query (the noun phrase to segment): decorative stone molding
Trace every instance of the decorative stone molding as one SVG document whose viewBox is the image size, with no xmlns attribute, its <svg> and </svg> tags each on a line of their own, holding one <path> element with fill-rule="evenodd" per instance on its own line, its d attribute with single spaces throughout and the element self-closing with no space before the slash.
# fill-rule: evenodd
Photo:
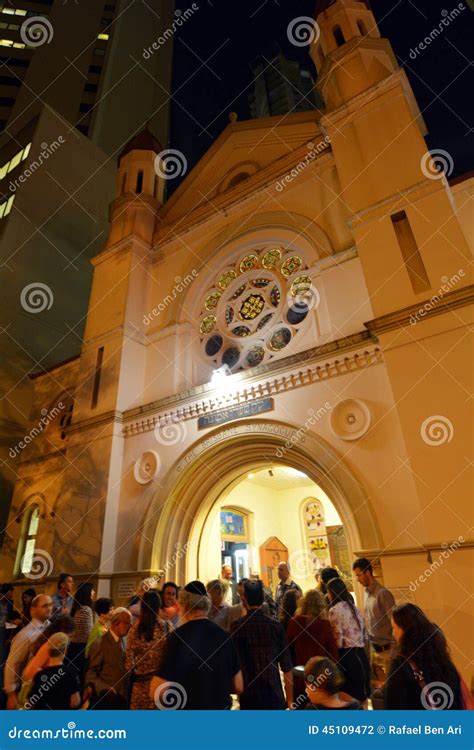
<svg viewBox="0 0 474 750">
<path fill-rule="evenodd" d="M 231 395 L 216 395 L 215 389 L 211 386 L 197 388 L 180 395 L 123 413 L 124 423 L 123 432 L 125 436 L 146 432 L 174 423 L 196 418 L 211 411 L 274 395 L 359 370 L 382 362 L 382 354 L 379 348 L 372 342 L 359 351 L 352 351 L 342 358 L 336 357 L 327 358 L 326 348 L 332 352 L 341 351 L 335 342 L 278 361 L 267 366 L 262 366 L 247 374 L 240 373 L 228 380 L 232 391 Z M 355 338 L 359 345 L 367 338 L 349 337 L 349 339 Z M 264 378 L 268 373 L 272 373 L 273 377 Z M 307 367 L 295 366 L 303 363 L 307 364 Z M 347 341 L 347 348 L 351 348 Z"/>
<path fill-rule="evenodd" d="M 161 463 L 159 456 L 155 451 L 150 450 L 144 452 L 140 458 L 135 462 L 134 469 L 134 477 L 137 483 L 144 485 L 152 481 L 158 474 L 160 469 Z"/>
<path fill-rule="evenodd" d="M 332 431 L 335 436 L 346 441 L 353 441 L 358 439 L 364 435 L 369 429 L 371 422 L 371 413 L 366 403 L 359 399 L 347 399 L 338 403 L 332 410 L 330 418 L 330 426 Z"/>
</svg>

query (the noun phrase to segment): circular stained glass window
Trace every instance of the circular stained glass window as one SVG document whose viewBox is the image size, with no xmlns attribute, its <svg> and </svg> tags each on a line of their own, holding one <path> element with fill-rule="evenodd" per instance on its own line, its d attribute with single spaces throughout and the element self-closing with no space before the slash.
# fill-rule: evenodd
<svg viewBox="0 0 474 750">
<path fill-rule="evenodd" d="M 291 285 L 290 289 L 292 296 L 296 296 L 301 294 L 310 290 L 312 286 L 312 281 L 310 277 L 306 275 L 302 275 L 295 278 Z"/>
<path fill-rule="evenodd" d="M 237 277 L 237 273 L 231 269 L 224 272 L 221 276 L 218 281 L 218 285 L 220 289 L 225 290 Z"/>
<path fill-rule="evenodd" d="M 265 305 L 265 299 L 259 294 L 251 294 L 242 301 L 239 311 L 239 317 L 243 320 L 254 320 L 262 311 Z"/>
<path fill-rule="evenodd" d="M 237 326 L 231 331 L 233 335 L 241 337 L 246 336 L 248 336 L 251 332 L 250 328 L 247 326 Z"/>
<path fill-rule="evenodd" d="M 217 334 L 209 338 L 207 342 L 205 347 L 205 351 L 207 355 L 212 357 L 216 355 L 219 351 L 223 343 L 223 339 L 221 335 Z"/>
<path fill-rule="evenodd" d="M 201 322 L 200 327 L 200 333 L 205 334 L 210 333 L 213 329 L 216 323 L 216 317 L 213 315 L 209 315 L 204 318 Z"/>
<path fill-rule="evenodd" d="M 286 347 L 289 343 L 291 339 L 291 331 L 287 328 L 281 328 L 273 333 L 269 341 L 269 347 L 275 351 L 279 351 Z"/>
<path fill-rule="evenodd" d="M 269 314 L 264 315 L 257 325 L 257 330 L 260 330 L 264 328 L 269 322 L 273 317 L 273 313 L 269 313 Z"/>
<path fill-rule="evenodd" d="M 234 292 L 230 298 L 230 301 L 234 301 L 240 297 L 243 292 L 244 292 L 246 288 L 246 284 L 243 284 Z"/>
<path fill-rule="evenodd" d="M 273 248 L 265 252 L 262 258 L 262 263 L 263 267 L 270 270 L 274 268 L 280 260 L 282 256 L 282 251 L 278 248 Z"/>
<path fill-rule="evenodd" d="M 241 273 L 244 273 L 252 270 L 258 267 L 259 262 L 258 257 L 254 254 L 249 254 L 243 258 L 240 264 L 239 268 Z"/>
<path fill-rule="evenodd" d="M 272 289 L 270 293 L 270 299 L 271 303 L 274 307 L 278 307 L 279 304 L 281 299 L 281 294 L 279 288 L 275 285 Z"/>
<path fill-rule="evenodd" d="M 247 353 L 245 360 L 248 365 L 252 367 L 259 365 L 263 360 L 265 355 L 265 351 L 263 347 L 258 345 L 251 348 Z"/>
<path fill-rule="evenodd" d="M 210 293 L 206 299 L 205 306 L 206 310 L 210 311 L 216 308 L 218 303 L 221 296 L 221 292 L 217 291 L 215 291 Z"/>
<path fill-rule="evenodd" d="M 297 325 L 305 319 L 308 314 L 309 310 L 308 306 L 305 304 L 296 304 L 289 308 L 287 315 L 287 321 L 292 325 Z"/>
<path fill-rule="evenodd" d="M 295 255 L 288 258 L 281 264 L 281 272 L 286 278 L 299 270 L 302 264 L 302 259 L 298 256 Z"/>
<path fill-rule="evenodd" d="M 239 359 L 240 355 L 240 350 L 236 347 L 228 347 L 224 352 L 222 358 L 222 362 L 226 365 L 231 369 L 236 365 Z"/>
</svg>

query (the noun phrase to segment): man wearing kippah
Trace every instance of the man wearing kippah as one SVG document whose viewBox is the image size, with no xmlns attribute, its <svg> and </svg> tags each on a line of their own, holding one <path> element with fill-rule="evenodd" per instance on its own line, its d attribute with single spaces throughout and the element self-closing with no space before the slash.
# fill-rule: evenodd
<svg viewBox="0 0 474 750">
<path fill-rule="evenodd" d="M 243 679 L 237 654 L 231 639 L 223 629 L 208 619 L 211 603 L 203 583 L 199 581 L 193 581 L 180 590 L 178 600 L 181 612 L 181 626 L 168 637 L 162 660 L 151 682 L 150 694 L 159 710 L 196 710 L 227 709 L 231 707 L 230 693 L 240 694 L 243 689 Z"/>
</svg>

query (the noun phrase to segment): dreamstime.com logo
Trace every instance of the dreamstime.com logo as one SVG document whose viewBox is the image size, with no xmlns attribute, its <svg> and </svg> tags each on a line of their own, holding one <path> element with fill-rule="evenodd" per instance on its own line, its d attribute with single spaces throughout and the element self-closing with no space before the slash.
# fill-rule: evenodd
<svg viewBox="0 0 474 750">
<path fill-rule="evenodd" d="M 144 591 L 148 591 L 155 588 L 158 583 L 164 578 L 170 577 L 166 574 L 176 566 L 177 561 L 185 557 L 192 544 L 191 540 L 183 545 L 179 543 L 175 543 L 176 550 L 173 554 L 170 560 L 167 561 L 163 569 L 159 570 L 157 574 L 146 579 L 143 586 Z"/>
<path fill-rule="evenodd" d="M 422 52 L 444 32 L 445 28 L 449 26 L 452 21 L 456 20 L 456 19 L 466 7 L 463 2 L 459 2 L 458 6 L 449 11 L 445 9 L 440 12 L 442 17 L 437 27 L 433 28 L 429 34 L 414 48 L 411 48 L 409 55 L 412 60 L 415 60 L 418 55 Z"/>
<path fill-rule="evenodd" d="M 433 561 L 428 568 L 425 569 L 415 580 L 410 582 L 409 589 L 413 592 L 437 571 L 451 555 L 455 551 L 465 542 L 464 536 L 459 536 L 457 540 L 450 544 L 442 544 L 444 551 L 438 556 L 437 560 Z"/>
<path fill-rule="evenodd" d="M 18 177 L 10 181 L 9 188 L 10 192 L 15 192 L 21 184 L 23 184 L 42 166 L 44 162 L 48 160 L 51 155 L 55 153 L 61 145 L 63 145 L 66 141 L 63 136 L 58 136 L 58 138 L 49 144 L 45 141 L 41 143 L 41 150 L 37 158 L 31 161 Z"/>
<path fill-rule="evenodd" d="M 183 279 L 180 275 L 175 277 L 175 284 L 171 293 L 167 295 L 156 307 L 154 307 L 150 313 L 144 315 L 143 320 L 144 325 L 148 326 L 154 318 L 158 317 L 161 313 L 165 311 L 170 304 L 188 287 L 197 276 L 199 272 L 194 268 L 191 273 L 186 275 Z"/>
<path fill-rule="evenodd" d="M 164 31 L 162 35 L 147 48 L 144 48 L 142 55 L 145 60 L 148 60 L 154 53 L 156 51 L 166 44 L 169 39 L 173 37 L 174 33 L 199 9 L 199 5 L 194 1 L 190 7 L 183 11 L 177 9 L 175 12 L 175 17 L 171 25 Z"/>
<path fill-rule="evenodd" d="M 41 740 L 50 739 L 75 739 L 79 740 L 90 739 L 96 739 L 123 740 L 127 739 L 127 731 L 124 729 L 100 729 L 96 730 L 90 729 L 77 729 L 75 721 L 69 721 L 67 726 L 56 730 L 43 728 L 39 729 L 29 729 L 19 728 L 15 726 L 8 730 L 8 736 L 10 739 L 33 740 L 37 739 Z"/>
<path fill-rule="evenodd" d="M 46 284 L 42 282 L 32 282 L 23 288 L 20 295 L 20 302 L 23 309 L 27 312 L 36 314 L 51 309 L 54 301 L 54 296 L 50 287 Z"/>
<path fill-rule="evenodd" d="M 304 47 L 309 44 L 313 44 L 318 41 L 320 34 L 320 29 L 314 18 L 307 16 L 301 16 L 294 19 L 288 24 L 287 31 L 287 38 L 292 45 L 298 47 Z"/>
<path fill-rule="evenodd" d="M 180 151 L 176 149 L 165 149 L 156 156 L 154 162 L 154 168 L 157 175 L 163 179 L 170 180 L 184 175 L 187 171 L 188 164 L 185 155 Z"/>
<path fill-rule="evenodd" d="M 154 694 L 154 700 L 155 704 L 159 710 L 179 710 L 185 708 L 187 701 L 187 694 L 185 688 L 180 683 L 174 682 L 167 682 L 157 687 Z"/>
<path fill-rule="evenodd" d="M 420 163 L 421 170 L 425 177 L 429 179 L 436 180 L 450 177 L 454 168 L 454 161 L 451 155 L 446 151 L 442 149 L 434 149 L 427 152 L 422 156 Z"/>
<path fill-rule="evenodd" d="M 26 19 L 22 24 L 20 30 L 20 36 L 22 41 L 26 46 L 35 48 L 51 42 L 54 33 L 52 24 L 48 19 L 42 16 L 36 16 Z"/>
<path fill-rule="evenodd" d="M 326 135 L 323 140 L 319 141 L 316 145 L 314 142 L 308 142 L 308 151 L 304 159 L 298 163 L 295 167 L 275 184 L 276 191 L 280 192 L 304 171 L 319 154 L 327 150 L 331 142 L 330 136 Z"/>
<path fill-rule="evenodd" d="M 453 704 L 454 700 L 454 695 L 450 686 L 443 682 L 433 682 L 426 685 L 422 690 L 420 698 L 423 706 L 425 710 L 449 710 Z"/>
<path fill-rule="evenodd" d="M 182 422 L 175 420 L 163 425 L 158 425 L 154 430 L 155 439 L 160 444 L 164 446 L 173 446 L 179 443 L 183 443 L 186 437 L 187 433 L 186 425 Z"/>
<path fill-rule="evenodd" d="M 317 423 L 320 419 L 326 415 L 331 408 L 331 404 L 329 402 L 325 402 L 323 406 L 322 406 L 316 411 L 312 408 L 307 411 L 308 417 L 300 428 L 293 433 L 289 439 L 285 442 L 284 447 L 277 447 L 275 454 L 277 458 L 282 458 L 285 454 L 287 450 L 291 450 L 295 445 L 301 441 L 313 425 Z"/>
<path fill-rule="evenodd" d="M 42 409 L 41 412 L 42 416 L 36 426 L 32 428 L 28 434 L 13 447 L 9 448 L 9 455 L 12 459 L 19 455 L 23 449 L 27 447 L 50 423 L 53 420 L 58 416 L 65 407 L 61 400 L 58 404 L 49 411 L 46 409 Z"/>
<path fill-rule="evenodd" d="M 446 417 L 442 415 L 431 415 L 422 422 L 420 432 L 422 438 L 425 443 L 430 446 L 440 446 L 445 444 L 451 442 L 454 434 L 454 427 L 451 421 Z"/>
<path fill-rule="evenodd" d="M 36 549 L 30 562 L 30 569 L 28 573 L 23 572 L 23 575 L 30 580 L 38 580 L 51 575 L 53 571 L 54 565 L 51 555 L 47 551 L 40 549 Z M 21 570 L 23 570 L 28 560 L 26 555 L 24 555 L 21 561 Z"/>
<path fill-rule="evenodd" d="M 464 269 L 458 269 L 457 273 L 453 274 L 450 279 L 447 275 L 440 278 L 442 283 L 437 293 L 430 298 L 418 311 L 410 316 L 410 325 L 414 325 L 418 322 L 443 299 L 444 295 L 450 292 L 456 284 L 458 284 L 465 275 Z"/>
</svg>

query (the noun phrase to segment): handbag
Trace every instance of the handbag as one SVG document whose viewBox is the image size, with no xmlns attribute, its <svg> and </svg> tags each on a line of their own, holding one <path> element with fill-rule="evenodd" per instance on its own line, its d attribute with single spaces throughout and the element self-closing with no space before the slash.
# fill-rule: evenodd
<svg viewBox="0 0 474 750">
<path fill-rule="evenodd" d="M 463 710 L 474 710 L 474 701 L 465 681 L 458 673 L 460 684 L 460 689 L 463 706 Z M 407 660 L 412 670 L 415 679 L 422 690 L 427 687 L 424 679 L 423 672 L 419 670 L 416 664 L 413 660 Z M 430 706 L 431 709 L 436 710 L 437 706 L 432 701 L 428 691 L 426 691 L 426 696 L 427 702 Z"/>
</svg>

